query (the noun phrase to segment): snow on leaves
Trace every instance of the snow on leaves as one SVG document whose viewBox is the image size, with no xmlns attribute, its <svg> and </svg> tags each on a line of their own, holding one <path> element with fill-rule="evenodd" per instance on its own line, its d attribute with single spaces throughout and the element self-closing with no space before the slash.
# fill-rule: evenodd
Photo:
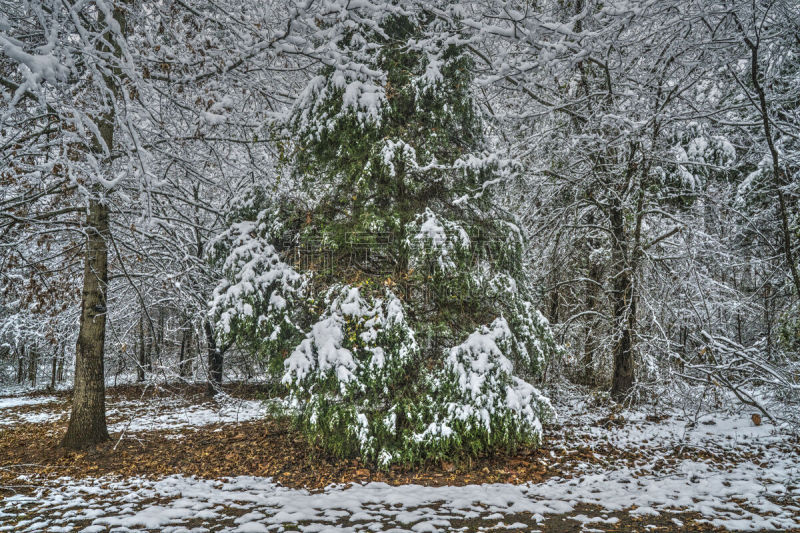
<svg viewBox="0 0 800 533">
<path fill-rule="evenodd" d="M 284 262 L 277 251 L 264 234 L 267 230 L 263 217 L 267 216 L 267 211 L 260 213 L 258 221 L 244 221 L 233 224 L 223 237 L 217 242 L 217 246 L 227 245 L 229 250 L 222 267 L 225 277 L 213 291 L 209 314 L 216 318 L 220 336 L 246 344 L 274 361 L 279 353 L 287 349 L 300 333 L 296 315 L 298 306 L 305 296 L 307 278 Z"/>
<path fill-rule="evenodd" d="M 362 297 L 359 287 L 331 287 L 326 298 L 329 303 L 322 318 L 314 324 L 304 340 L 297 346 L 285 363 L 286 371 L 282 381 L 291 384 L 301 384 L 315 379 L 324 380 L 327 374 L 333 375 L 339 383 L 339 394 L 346 394 L 348 386 L 359 392 L 364 392 L 367 381 L 372 381 L 387 366 L 402 368 L 418 350 L 413 334 L 405 319 L 401 302 L 388 290 L 385 299 L 378 298 L 371 302 Z M 399 336 L 403 341 L 393 345 L 388 342 L 392 336 Z"/>
<path fill-rule="evenodd" d="M 446 414 L 440 422 L 432 424 L 418 438 L 448 437 L 453 433 L 452 426 L 463 425 L 465 431 L 485 431 L 488 435 L 518 432 L 525 435 L 524 440 L 531 442 L 540 442 L 542 433 L 542 422 L 551 419 L 554 413 L 549 401 L 530 384 L 513 375 L 514 365 L 503 353 L 510 353 L 513 335 L 506 320 L 500 316 L 490 326 L 482 326 L 474 332 L 461 344 L 451 348 L 446 359 L 446 371 L 455 382 L 449 390 L 452 396 L 446 404 Z"/>
<path fill-rule="evenodd" d="M 425 212 L 417 216 L 415 222 L 410 225 L 408 233 L 413 236 L 409 244 L 411 249 L 415 251 L 412 261 L 412 265 L 418 268 L 427 262 L 431 262 L 444 272 L 456 268 L 457 264 L 454 257 L 456 253 L 468 250 L 471 242 L 469 236 L 463 227 L 455 222 L 444 219 L 438 216 L 430 209 L 426 208 Z"/>
</svg>

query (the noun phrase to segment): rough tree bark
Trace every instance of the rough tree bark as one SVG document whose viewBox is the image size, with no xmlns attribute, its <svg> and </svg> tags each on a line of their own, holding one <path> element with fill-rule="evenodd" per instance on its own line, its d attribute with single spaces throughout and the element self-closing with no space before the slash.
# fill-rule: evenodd
<svg viewBox="0 0 800 533">
<path fill-rule="evenodd" d="M 587 385 L 592 386 L 596 384 L 595 366 L 596 352 L 599 350 L 600 322 L 595 315 L 590 315 L 585 324 L 584 354 L 582 366 L 583 381 Z M 590 281 L 587 283 L 585 308 L 587 312 L 595 313 L 600 306 L 600 289 L 602 285 L 601 279 L 602 275 L 602 266 L 599 262 L 595 262 L 589 269 L 588 277 Z"/>
<path fill-rule="evenodd" d="M 17 351 L 17 373 L 16 371 L 17 384 L 22 384 L 24 377 L 24 351 L 19 349 Z"/>
<path fill-rule="evenodd" d="M 56 377 L 57 382 L 62 382 L 64 379 L 64 362 L 66 357 L 65 354 L 65 348 L 63 344 L 61 346 L 58 363 L 57 374 L 57 379 Z"/>
<path fill-rule="evenodd" d="M 146 355 L 145 354 L 144 326 L 143 321 L 143 310 L 139 317 L 139 338 L 137 346 L 138 350 L 137 378 L 137 382 L 143 382 L 145 378 Z"/>
<path fill-rule="evenodd" d="M 188 377 L 191 372 L 191 359 L 192 331 L 191 324 L 183 328 L 181 342 L 179 362 L 179 375 L 182 379 Z"/>
<path fill-rule="evenodd" d="M 585 384 L 591 386 L 596 385 L 595 364 L 596 355 L 600 345 L 600 322 L 595 314 L 600 306 L 600 292 L 602 285 L 603 266 L 601 262 L 593 258 L 591 253 L 601 246 L 597 238 L 589 237 L 586 242 L 587 247 L 586 251 L 588 260 L 590 264 L 587 272 L 585 306 L 585 311 L 590 313 L 584 324 L 584 339 L 582 368 L 580 377 Z M 586 220 L 588 226 L 594 226 L 596 222 L 594 215 L 591 211 Z"/>
<path fill-rule="evenodd" d="M 614 364 L 612 380 L 611 396 L 616 399 L 621 399 L 631 390 L 634 381 L 633 334 L 635 323 L 635 308 L 632 273 L 628 259 L 628 243 L 623 210 L 620 205 L 612 205 L 610 212 L 610 221 L 612 232 L 612 258 L 613 268 L 615 272 L 612 287 L 612 297 L 614 328 L 616 337 L 613 349 L 613 358 Z"/>
<path fill-rule="evenodd" d="M 208 373 L 207 394 L 213 397 L 222 381 L 223 369 L 223 357 L 222 352 L 217 345 L 212 325 L 209 320 L 205 320 L 204 324 L 208 353 Z"/>
<path fill-rule="evenodd" d="M 81 449 L 93 446 L 109 439 L 105 416 L 104 348 L 106 327 L 106 293 L 108 282 L 108 243 L 111 237 L 110 228 L 110 212 L 104 196 L 105 191 L 100 185 L 92 189 L 87 212 L 85 229 L 87 240 L 85 250 L 84 274 L 79 331 L 76 350 L 73 402 L 68 429 L 60 445 L 69 449 Z M 101 160 L 106 160 L 114 146 L 114 129 L 116 118 L 114 106 L 95 118 L 100 138 L 95 138 L 92 147 L 93 155 Z M 105 39 L 98 40 L 98 51 L 121 57 L 121 49 L 116 41 L 111 22 L 106 20 Z M 122 75 L 118 68 L 104 76 L 105 86 L 117 97 L 122 89 L 114 76 Z M 112 16 L 122 35 L 127 31 L 124 11 L 120 5 L 114 5 Z"/>
<path fill-rule="evenodd" d="M 152 328 L 148 328 L 148 334 L 145 339 L 146 350 L 145 351 L 145 358 L 144 362 L 146 370 L 149 374 L 152 374 L 153 367 L 152 364 L 152 360 L 154 340 L 154 333 Z"/>
<path fill-rule="evenodd" d="M 38 353 L 35 347 L 28 351 L 29 362 L 28 371 L 28 378 L 30 382 L 32 387 L 36 386 L 38 366 Z"/>
<path fill-rule="evenodd" d="M 51 376 L 49 388 L 52 390 L 55 389 L 57 376 L 58 350 L 53 355 L 51 361 Z"/>
<path fill-rule="evenodd" d="M 105 417 L 104 356 L 104 347 L 106 323 L 106 293 L 108 274 L 108 256 L 107 243 L 110 236 L 109 215 L 108 207 L 99 199 L 91 199 L 86 222 L 87 241 L 79 332 L 76 350 L 75 379 L 72 410 L 67 431 L 61 443 L 64 448 L 81 449 L 109 440 Z"/>
</svg>

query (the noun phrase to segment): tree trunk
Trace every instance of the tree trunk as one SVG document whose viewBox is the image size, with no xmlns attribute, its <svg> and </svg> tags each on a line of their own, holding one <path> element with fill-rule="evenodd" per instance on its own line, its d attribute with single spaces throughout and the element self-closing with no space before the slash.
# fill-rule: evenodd
<svg viewBox="0 0 800 533">
<path fill-rule="evenodd" d="M 614 271 L 612 290 L 612 297 L 615 340 L 613 351 L 614 366 L 613 371 L 611 394 L 614 399 L 621 399 L 632 389 L 634 379 L 633 334 L 635 323 L 635 308 L 631 267 L 628 260 L 628 249 L 624 215 L 621 206 L 615 204 L 610 211 L 610 218 L 612 233 L 612 260 Z"/>
<path fill-rule="evenodd" d="M 104 364 L 104 346 L 106 322 L 106 293 L 108 274 L 108 257 L 107 242 L 110 237 L 109 212 L 107 205 L 100 199 L 90 199 L 86 228 L 87 241 L 79 332 L 76 349 L 75 380 L 72 410 L 67 431 L 61 443 L 64 448 L 81 449 L 109 440 L 105 417 Z"/>
<path fill-rule="evenodd" d="M 596 379 L 594 367 L 595 356 L 599 346 L 599 321 L 595 315 L 589 315 L 586 321 L 585 331 L 583 367 L 582 371 L 585 384 L 590 385 L 596 385 Z M 599 302 L 599 294 L 601 285 L 602 265 L 595 263 L 591 265 L 589 272 L 589 279 L 593 280 L 587 285 L 586 311 L 596 312 Z"/>
<path fill-rule="evenodd" d="M 59 359 L 58 361 L 57 376 L 56 381 L 61 383 L 64 379 L 64 372 L 65 352 L 65 348 L 63 344 L 60 347 Z"/>
<path fill-rule="evenodd" d="M 143 309 L 139 319 L 139 330 L 138 353 L 137 378 L 137 382 L 143 382 L 145 378 L 145 367 L 146 363 L 145 348 L 144 334 L 143 313 Z"/>
<path fill-rule="evenodd" d="M 148 330 L 148 335 L 145 340 L 146 344 L 145 361 L 146 359 L 146 369 L 149 374 L 152 374 L 153 367 L 152 362 L 154 339 L 154 334 L 152 330 Z"/>
<path fill-rule="evenodd" d="M 187 327 L 184 327 L 182 334 L 179 358 L 179 376 L 182 378 L 186 378 L 189 373 L 186 368 L 189 368 L 189 355 L 191 352 L 192 335 L 191 324 Z"/>
<path fill-rule="evenodd" d="M 194 363 L 198 354 L 200 353 L 200 337 L 195 335 L 195 331 L 190 323 L 190 325 L 188 332 L 187 347 L 187 359 L 185 369 L 185 374 L 186 378 L 192 378 L 194 374 Z"/>
<path fill-rule="evenodd" d="M 208 373 L 207 394 L 211 396 L 215 395 L 218 388 L 222 381 L 223 367 L 223 357 L 221 352 L 217 346 L 212 326 L 209 320 L 204 320 L 204 327 L 208 351 Z"/>
<path fill-rule="evenodd" d="M 155 327 L 155 331 L 152 332 L 152 339 L 150 343 L 149 357 L 148 360 L 148 371 L 152 373 L 153 369 L 153 361 L 155 357 L 156 362 L 160 365 L 162 352 L 164 348 L 165 326 L 165 311 L 164 307 L 158 307 L 158 318 Z"/>
<path fill-rule="evenodd" d="M 17 384 L 22 384 L 24 377 L 24 350 L 19 350 L 18 348 L 17 353 Z"/>
<path fill-rule="evenodd" d="M 184 328 L 181 335 L 181 342 L 180 346 L 178 366 L 179 372 L 179 377 L 184 378 L 184 369 L 186 350 L 187 333 Z"/>
<path fill-rule="evenodd" d="M 57 377 L 57 369 L 58 363 L 59 351 L 54 351 L 53 356 L 51 362 L 51 378 L 49 387 L 51 390 L 55 389 Z"/>
<path fill-rule="evenodd" d="M 73 406 L 67 431 L 61 443 L 64 448 L 81 449 L 109 440 L 105 417 L 104 345 L 105 340 L 108 275 L 108 244 L 111 237 L 109 208 L 105 198 L 106 191 L 100 184 L 91 189 L 85 228 L 87 238 L 80 322 L 76 353 Z M 99 136 L 94 138 L 91 149 L 95 157 L 107 164 L 110 154 L 114 147 L 115 109 L 113 105 L 94 118 Z M 97 40 L 98 53 L 105 54 L 111 53 L 118 58 L 122 56 L 122 50 L 116 39 L 118 34 L 122 39 L 128 30 L 124 10 L 120 5 L 114 5 L 112 14 L 113 20 L 107 22 L 103 32 L 105 38 Z M 103 74 L 105 87 L 118 99 L 123 89 L 119 82 L 122 72 L 117 66 Z"/>
<path fill-rule="evenodd" d="M 584 322 L 583 360 L 580 378 L 586 385 L 593 386 L 597 382 L 594 369 L 596 356 L 599 346 L 599 321 L 596 315 L 590 313 Z M 596 237 L 590 236 L 586 242 L 586 250 L 589 266 L 587 274 L 586 289 L 585 311 L 595 313 L 599 305 L 599 295 L 602 284 L 601 278 L 603 273 L 603 266 L 597 259 L 592 257 L 594 251 L 601 245 Z M 595 226 L 595 213 L 589 212 L 586 222 L 588 226 Z M 582 5 L 582 1 L 577 3 Z"/>
<path fill-rule="evenodd" d="M 765 326 L 766 354 L 767 360 L 771 359 L 773 349 L 772 344 L 772 311 L 771 307 L 772 295 L 772 287 L 771 283 L 767 282 L 764 287 L 764 308 L 763 317 Z"/>
<path fill-rule="evenodd" d="M 35 347 L 28 351 L 29 358 L 28 365 L 28 379 L 30 382 L 32 387 L 36 386 L 38 366 L 38 353 Z"/>
</svg>

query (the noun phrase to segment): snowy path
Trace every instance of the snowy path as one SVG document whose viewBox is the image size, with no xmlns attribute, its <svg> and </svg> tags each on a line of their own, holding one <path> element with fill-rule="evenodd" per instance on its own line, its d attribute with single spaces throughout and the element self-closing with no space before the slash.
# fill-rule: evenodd
<svg viewBox="0 0 800 533">
<path fill-rule="evenodd" d="M 574 531 L 631 530 L 628 526 L 635 519 L 638 531 L 657 530 L 692 531 L 698 522 L 683 527 L 687 518 L 732 531 L 800 531 L 800 448 L 793 437 L 769 425 L 754 426 L 745 412 L 701 417 L 694 424 L 679 413 L 654 418 L 638 411 L 620 411 L 613 415 L 577 402 L 560 406 L 562 425 L 548 429 L 548 446 L 552 451 L 540 458 L 555 475 L 543 483 L 473 485 L 458 487 L 391 486 L 379 483 L 331 486 L 318 493 L 284 487 L 267 478 L 243 476 L 212 481 L 174 475 L 160 479 L 110 477 L 48 480 L 21 476 L 18 484 L 35 486 L 34 490 L 0 499 L 0 532 L 83 531 L 87 533 L 105 531 L 261 531 L 348 532 L 387 531 L 419 533 L 441 531 Z M 226 399 L 218 404 L 191 404 L 179 398 L 144 401 L 123 400 L 110 405 L 111 432 L 165 431 L 173 438 L 181 438 L 181 431 L 215 423 L 247 420 L 263 416 L 265 407 L 261 401 Z M 0 429 L 21 420 L 40 423 L 64 414 L 53 397 L 0 399 Z"/>
<path fill-rule="evenodd" d="M 390 486 L 382 483 L 330 487 L 320 493 L 284 488 L 264 478 L 242 477 L 213 481 L 174 476 L 155 481 L 140 478 L 117 481 L 106 479 L 75 481 L 67 478 L 38 490 L 34 496 L 11 496 L 0 504 L 0 520 L 17 524 L 0 527 L 0 531 L 125 531 L 233 531 L 250 532 L 273 531 L 336 532 L 381 531 L 412 532 L 505 530 L 512 527 L 531 532 L 550 515 L 572 513 L 579 504 L 596 504 L 609 511 L 628 510 L 634 516 L 657 516 L 670 510 L 697 511 L 713 525 L 732 530 L 786 530 L 800 528 L 800 508 L 775 505 L 774 500 L 789 496 L 787 487 L 776 480 L 797 464 L 780 463 L 767 471 L 747 462 L 729 472 L 715 470 L 705 463 L 685 461 L 682 474 L 633 477 L 633 472 L 624 470 L 587 475 L 569 480 L 554 478 L 543 484 L 507 485 L 503 484 L 457 487 Z M 614 524 L 618 519 L 599 512 L 596 516 L 570 515 L 578 532 L 605 523 Z"/>
</svg>

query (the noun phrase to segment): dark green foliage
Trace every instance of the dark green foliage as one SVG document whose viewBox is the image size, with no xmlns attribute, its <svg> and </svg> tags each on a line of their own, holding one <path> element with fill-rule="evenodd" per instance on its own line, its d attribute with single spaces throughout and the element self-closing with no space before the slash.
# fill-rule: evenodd
<svg viewBox="0 0 800 533">
<path fill-rule="evenodd" d="M 256 222 L 234 227 L 226 267 L 230 280 L 217 291 L 223 304 L 218 307 L 226 334 L 275 362 L 271 367 L 284 370 L 282 380 L 290 389 L 291 415 L 312 441 L 337 457 L 359 457 L 378 464 L 407 463 L 539 444 L 542 422 L 552 415 L 548 401 L 517 375 L 534 378 L 556 348 L 545 319 L 532 306 L 521 260 L 523 246 L 520 231 L 494 202 L 492 191 L 507 175 L 509 166 L 491 154 L 472 95 L 472 61 L 463 48 L 448 43 L 449 28 L 423 12 L 415 17 L 385 17 L 379 30 L 349 26 L 333 65 L 325 68 L 300 97 L 287 125 L 293 141 L 283 146 L 305 202 L 302 207 L 261 199 L 261 207 L 245 218 Z M 272 304 L 277 293 L 282 305 Z"/>
</svg>

